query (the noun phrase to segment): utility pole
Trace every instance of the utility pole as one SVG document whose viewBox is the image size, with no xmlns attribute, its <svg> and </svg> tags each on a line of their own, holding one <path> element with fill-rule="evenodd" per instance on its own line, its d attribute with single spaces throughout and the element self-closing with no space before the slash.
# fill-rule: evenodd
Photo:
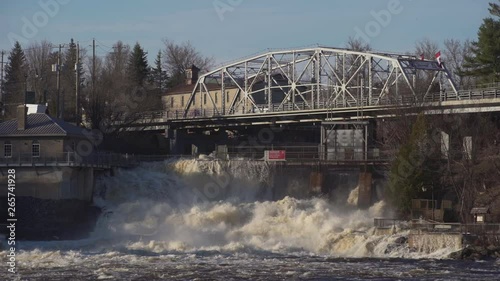
<svg viewBox="0 0 500 281">
<path fill-rule="evenodd" d="M 3 102 L 4 100 L 4 95 L 3 88 L 4 82 L 3 84 L 4 72 L 4 56 L 5 52 L 2 50 L 0 53 L 1 54 L 0 69 L 0 102 Z"/>
<path fill-rule="evenodd" d="M 58 53 L 56 69 L 57 73 L 57 97 L 56 115 L 58 118 L 62 118 L 61 108 L 60 103 L 60 78 L 61 60 L 61 54 L 62 44 L 59 44 L 59 48 Z"/>
<path fill-rule="evenodd" d="M 96 59 L 95 50 L 96 52 L 95 46 L 96 48 L 95 41 L 95 37 L 93 40 L 93 63 L 92 80 L 92 90 L 93 98 L 95 98 L 95 75 Z"/>
<path fill-rule="evenodd" d="M 75 121 L 76 119 L 76 126 L 79 126 L 80 122 L 79 107 L 79 100 L 80 80 L 80 72 L 79 74 L 80 66 L 80 54 L 79 43 L 77 43 L 76 62 L 75 67 L 76 83 L 75 87 L 76 91 L 75 96 L 76 94 L 75 106 L 76 116 Z"/>
</svg>

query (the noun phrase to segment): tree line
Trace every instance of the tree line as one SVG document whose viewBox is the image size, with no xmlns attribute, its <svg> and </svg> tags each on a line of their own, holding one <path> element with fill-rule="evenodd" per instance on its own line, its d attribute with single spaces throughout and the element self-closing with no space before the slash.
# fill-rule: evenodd
<svg viewBox="0 0 500 281">
<path fill-rule="evenodd" d="M 46 41 L 36 42 L 24 47 L 17 41 L 8 55 L 2 89 L 2 119 L 7 120 L 15 117 L 15 106 L 25 103 L 26 93 L 35 93 L 27 97 L 29 102 L 48 104 L 48 110 L 54 117 L 58 111 L 64 120 L 95 129 L 118 120 L 122 122 L 134 122 L 142 112 L 162 110 L 160 98 L 162 92 L 183 83 L 186 69 L 194 64 L 205 72 L 214 65 L 214 59 L 203 55 L 189 42 L 178 43 L 168 39 L 164 40 L 164 48 L 158 51 L 153 65 L 149 65 L 146 50 L 137 42 L 133 47 L 120 41 L 116 42 L 104 56 L 94 56 L 94 52 L 85 48 L 79 49 L 76 41 L 72 39 L 59 50 L 58 45 Z M 59 67 L 59 88 L 57 76 L 57 67 Z M 77 89 L 79 94 L 77 99 Z"/>
<path fill-rule="evenodd" d="M 500 220 L 500 136 L 500 114 L 494 113 L 457 114 L 451 115 L 444 114 L 426 115 L 417 105 L 414 111 L 395 112 L 396 117 L 393 121 L 380 124 L 378 133 L 383 141 L 379 144 L 395 152 L 387 175 L 388 181 L 386 190 L 388 199 L 400 216 L 409 217 L 414 210 L 412 199 L 424 199 L 440 201 L 444 199 L 454 202 L 453 211 L 444 219 L 469 223 L 473 223 L 473 216 L 469 213 L 473 207 L 490 207 L 491 214 L 496 220 Z M 497 89 L 500 81 L 500 4 L 490 3 L 490 17 L 486 18 L 479 29 L 477 42 L 450 40 L 444 41 L 446 62 L 456 82 L 463 88 L 494 83 Z M 428 57 L 439 51 L 439 46 L 428 39 L 417 43 L 416 54 L 420 53 Z"/>
</svg>

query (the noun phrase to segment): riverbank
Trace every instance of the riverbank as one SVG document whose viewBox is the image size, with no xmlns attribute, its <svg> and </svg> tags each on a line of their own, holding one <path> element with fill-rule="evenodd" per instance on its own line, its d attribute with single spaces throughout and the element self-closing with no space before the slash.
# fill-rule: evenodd
<svg viewBox="0 0 500 281">
<path fill-rule="evenodd" d="M 465 260 L 491 260 L 500 259 L 500 247 L 493 245 L 487 246 L 468 246 L 459 251 L 453 253 L 448 256 L 452 259 Z"/>
</svg>

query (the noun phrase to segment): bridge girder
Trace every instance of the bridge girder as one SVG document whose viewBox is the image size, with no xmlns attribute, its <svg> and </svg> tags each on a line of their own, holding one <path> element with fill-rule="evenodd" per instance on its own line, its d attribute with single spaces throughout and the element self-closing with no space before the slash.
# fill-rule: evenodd
<svg viewBox="0 0 500 281">
<path fill-rule="evenodd" d="M 282 111 L 292 111 L 354 107 L 375 106 L 383 104 L 400 104 L 403 99 L 413 98 L 416 102 L 430 93 L 437 79 L 442 91 L 446 89 L 446 94 L 458 96 L 457 88 L 444 64 L 439 65 L 436 61 L 418 59 L 415 56 L 369 52 L 361 52 L 353 50 L 323 47 L 273 51 L 228 64 L 200 76 L 188 100 L 183 114 L 186 119 L 195 111 L 203 110 L 205 105 L 201 102 L 193 104 L 193 100 L 202 96 L 209 101 L 214 116 L 240 115 L 252 113 L 262 113 Z M 224 94 L 230 88 L 237 92 L 231 101 L 227 101 Z M 217 103 L 212 95 L 215 90 L 221 93 L 221 104 Z M 422 75 L 428 79 L 419 79 Z"/>
</svg>

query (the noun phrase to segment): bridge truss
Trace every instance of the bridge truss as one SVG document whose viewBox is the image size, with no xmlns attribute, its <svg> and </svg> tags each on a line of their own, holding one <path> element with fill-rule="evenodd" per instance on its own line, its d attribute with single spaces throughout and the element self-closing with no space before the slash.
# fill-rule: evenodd
<svg viewBox="0 0 500 281">
<path fill-rule="evenodd" d="M 459 98 L 457 89 L 445 65 L 431 60 L 419 60 L 416 56 L 370 52 L 363 52 L 345 49 L 322 47 L 294 50 L 273 51 L 226 65 L 200 76 L 193 91 L 190 96 L 184 110 L 183 117 L 188 118 L 210 109 L 212 116 L 259 114 L 274 112 L 320 110 L 387 105 L 423 101 L 429 93 L 439 91 L 445 95 Z M 232 89 L 236 93 L 229 99 L 223 94 Z M 219 103 L 213 92 L 220 92 L 222 97 Z M 193 102 L 205 99 L 206 102 Z"/>
</svg>

